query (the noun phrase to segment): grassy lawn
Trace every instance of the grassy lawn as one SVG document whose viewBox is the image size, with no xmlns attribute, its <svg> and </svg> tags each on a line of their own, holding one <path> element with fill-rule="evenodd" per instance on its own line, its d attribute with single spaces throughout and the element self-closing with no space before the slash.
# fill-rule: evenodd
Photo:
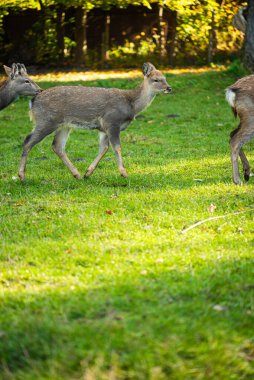
<svg viewBox="0 0 254 380">
<path fill-rule="evenodd" d="M 23 139 L 33 128 L 27 114 L 27 99 L 21 99 L 0 113 L 1 203 L 0 310 L 0 380 L 174 380 L 237 380 L 254 378 L 254 178 L 239 188 L 232 183 L 228 141 L 230 132 L 237 124 L 224 98 L 224 89 L 237 79 L 225 72 L 204 72 L 200 73 L 167 74 L 167 78 L 174 91 L 171 95 L 157 97 L 151 106 L 122 133 L 122 146 L 124 162 L 129 175 L 128 179 L 120 178 L 112 149 L 90 179 L 76 181 L 51 149 L 52 135 L 33 149 L 29 157 L 26 183 L 20 183 L 17 174 Z M 69 156 L 83 175 L 99 150 L 97 132 L 73 131 L 67 146 Z M 75 84 L 130 88 L 140 82 L 140 78 L 116 78 L 77 82 L 63 78 L 55 82 L 42 77 L 39 82 L 43 88 L 60 84 Z M 205 223 L 183 234 L 181 230 L 199 221 L 213 216 L 239 213 Z M 252 166 L 254 159 L 254 141 L 245 147 Z M 217 206 L 212 214 L 210 204 Z"/>
</svg>

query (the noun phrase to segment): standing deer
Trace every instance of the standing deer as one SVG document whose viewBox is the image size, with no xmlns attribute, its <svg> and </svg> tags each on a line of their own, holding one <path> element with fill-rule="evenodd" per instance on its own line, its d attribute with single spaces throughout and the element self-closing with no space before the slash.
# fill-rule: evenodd
<svg viewBox="0 0 254 380">
<path fill-rule="evenodd" d="M 127 173 L 124 166 L 121 154 L 120 132 L 125 129 L 138 113 L 147 107 L 158 93 L 169 93 L 171 89 L 162 73 L 155 68 L 151 63 L 144 63 L 143 67 L 144 81 L 139 87 L 129 90 L 123 90 L 115 88 L 104 88 L 73 86 L 58 86 L 44 91 L 39 94 L 33 99 L 31 107 L 31 113 L 36 125 L 34 131 L 25 138 L 23 151 L 19 171 L 19 176 L 21 180 L 25 180 L 25 170 L 28 154 L 34 145 L 38 143 L 51 133 L 55 132 L 55 136 L 53 142 L 53 150 L 60 158 L 71 172 L 75 178 L 81 178 L 80 174 L 76 168 L 69 159 L 65 151 L 65 147 L 71 128 L 86 129 L 92 130 L 97 129 L 100 135 L 100 139 L 99 154 L 88 168 L 84 177 L 89 177 L 94 171 L 102 158 L 108 150 L 110 144 L 116 156 L 120 173 L 123 177 L 127 177 Z"/>
<path fill-rule="evenodd" d="M 240 117 L 240 124 L 236 129 L 232 131 L 230 135 L 231 157 L 233 173 L 233 180 L 235 184 L 242 184 L 239 173 L 238 160 L 239 155 L 243 165 L 243 167 L 245 180 L 248 181 L 251 175 L 250 166 L 242 147 L 246 143 L 254 136 L 254 74 L 241 79 L 226 89 L 226 98 L 233 111 L 234 115 Z"/>
<path fill-rule="evenodd" d="M 11 68 L 6 66 L 4 66 L 5 71 L 8 76 L 8 79 L 4 81 L 0 84 L 0 110 L 5 108 L 14 101 L 20 96 L 34 96 L 41 91 L 40 87 L 29 78 L 25 67 L 23 64 L 17 63 L 18 64 L 13 63 Z"/>
</svg>

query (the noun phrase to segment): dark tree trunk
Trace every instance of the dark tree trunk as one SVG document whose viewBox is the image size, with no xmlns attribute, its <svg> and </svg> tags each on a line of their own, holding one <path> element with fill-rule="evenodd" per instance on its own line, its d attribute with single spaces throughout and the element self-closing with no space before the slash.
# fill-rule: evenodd
<svg viewBox="0 0 254 380">
<path fill-rule="evenodd" d="M 164 10 L 163 6 L 159 5 L 158 8 L 158 17 L 159 37 L 159 55 L 162 60 L 164 60 L 167 55 L 166 44 L 167 39 L 168 27 L 167 23 L 164 19 Z"/>
<path fill-rule="evenodd" d="M 102 52 L 102 62 L 107 62 L 109 59 L 110 38 L 110 15 L 107 13 L 105 16 L 105 26 L 104 31 L 102 34 L 102 44 L 101 48 Z"/>
<path fill-rule="evenodd" d="M 246 29 L 245 37 L 244 50 L 244 63 L 247 69 L 251 71 L 252 72 L 254 72 L 254 0 L 248 0 L 247 22 Z"/>
<path fill-rule="evenodd" d="M 49 60 L 49 56 L 47 47 L 48 43 L 48 33 L 47 22 L 50 18 L 50 8 L 46 7 L 43 2 L 39 0 L 40 7 L 39 20 L 39 29 L 38 27 L 40 37 L 39 42 L 36 47 L 36 61 L 41 64 L 46 62 Z"/>
<path fill-rule="evenodd" d="M 64 41 L 64 37 L 65 33 L 64 26 L 65 14 L 63 6 L 59 6 L 57 9 L 56 27 L 57 37 L 58 57 L 58 62 L 59 64 L 63 64 L 64 60 L 64 47 L 65 49 Z"/>
<path fill-rule="evenodd" d="M 41 8 L 40 11 L 40 21 L 42 36 L 43 42 L 46 38 L 46 8 L 41 0 L 39 0 L 40 8 Z"/>
<path fill-rule="evenodd" d="M 167 49 L 168 61 L 171 66 L 173 66 L 174 62 L 175 54 L 175 44 L 177 33 L 177 11 L 167 10 L 167 17 L 166 15 L 168 22 L 168 28 L 167 45 Z"/>
<path fill-rule="evenodd" d="M 208 41 L 207 61 L 207 62 L 209 65 L 212 61 L 215 47 L 216 43 L 216 39 L 215 22 L 215 13 L 216 12 L 212 11 L 212 14 L 210 27 Z"/>
<path fill-rule="evenodd" d="M 87 12 L 81 7 L 76 8 L 75 21 L 76 25 L 75 32 L 76 47 L 75 52 L 75 63 L 78 65 L 86 64 L 85 63 L 87 55 Z"/>
</svg>

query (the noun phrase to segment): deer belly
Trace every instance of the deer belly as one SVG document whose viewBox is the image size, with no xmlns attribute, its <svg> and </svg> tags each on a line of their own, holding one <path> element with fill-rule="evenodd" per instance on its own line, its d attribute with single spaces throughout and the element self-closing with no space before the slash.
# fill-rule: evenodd
<svg viewBox="0 0 254 380">
<path fill-rule="evenodd" d="M 101 127 L 100 123 L 99 123 L 98 119 L 93 119 L 95 120 L 88 121 L 72 120 L 70 123 L 72 127 L 73 128 L 78 129 L 89 130 L 100 129 Z"/>
<path fill-rule="evenodd" d="M 125 130 L 128 126 L 130 122 L 131 121 L 126 121 L 128 122 L 123 123 L 120 128 L 121 131 Z"/>
</svg>

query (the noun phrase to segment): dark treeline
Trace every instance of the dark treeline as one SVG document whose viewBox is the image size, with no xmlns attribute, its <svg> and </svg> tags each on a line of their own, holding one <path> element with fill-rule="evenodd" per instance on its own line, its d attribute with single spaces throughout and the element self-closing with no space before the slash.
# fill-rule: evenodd
<svg viewBox="0 0 254 380">
<path fill-rule="evenodd" d="M 204 0 L 132 1 L 60 1 L 32 0 L 28 1 L 6 0 L 0 0 L 1 15 L 0 20 L 0 62 L 5 63 L 10 63 L 14 61 L 21 61 L 28 65 L 37 65 L 60 66 L 71 65 L 89 67 L 108 67 L 112 66 L 132 67 L 139 66 L 146 58 L 162 65 L 199 65 L 214 62 L 224 62 L 239 54 L 243 39 L 243 35 L 232 26 L 232 17 L 244 2 L 239 0 Z"/>
</svg>

